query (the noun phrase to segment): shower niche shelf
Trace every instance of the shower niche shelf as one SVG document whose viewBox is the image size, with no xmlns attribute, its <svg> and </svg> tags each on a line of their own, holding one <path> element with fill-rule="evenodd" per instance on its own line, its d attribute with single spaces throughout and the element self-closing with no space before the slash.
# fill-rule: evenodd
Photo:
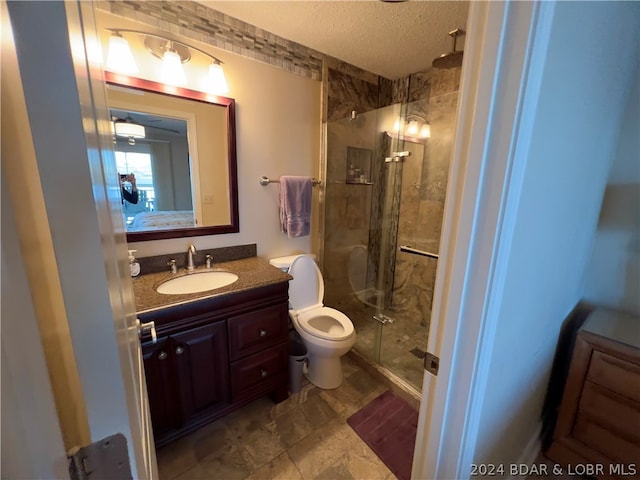
<svg viewBox="0 0 640 480">
<path fill-rule="evenodd" d="M 347 147 L 345 184 L 362 185 L 369 185 L 373 184 L 369 180 L 369 176 L 371 172 L 372 150 L 363 148 L 353 147 Z"/>
</svg>

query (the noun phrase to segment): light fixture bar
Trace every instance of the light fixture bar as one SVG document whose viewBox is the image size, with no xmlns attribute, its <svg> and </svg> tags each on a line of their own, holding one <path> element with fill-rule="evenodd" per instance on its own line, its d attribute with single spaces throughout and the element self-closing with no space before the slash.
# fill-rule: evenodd
<svg viewBox="0 0 640 480">
<path fill-rule="evenodd" d="M 176 50 L 181 47 L 183 48 L 192 49 L 199 52 L 204 55 L 210 58 L 215 62 L 219 64 L 224 64 L 221 60 L 214 56 L 199 48 L 194 46 L 172 38 L 156 34 L 133 29 L 111 28 L 107 28 L 105 29 L 115 33 L 133 33 L 150 37 L 161 40 L 165 42 L 172 42 Z M 162 58 L 164 56 L 160 55 L 159 56 L 154 53 L 158 58 Z M 186 59 L 183 63 L 187 61 Z"/>
<path fill-rule="evenodd" d="M 128 44 L 122 34 L 130 33 L 144 36 L 144 45 L 150 53 L 162 61 L 161 77 L 164 83 L 173 86 L 183 86 L 188 82 L 182 64 L 189 62 L 191 58 L 191 49 L 212 60 L 208 73 L 205 77 L 203 90 L 212 94 L 222 95 L 228 93 L 228 86 L 222 66 L 223 62 L 216 57 L 199 48 L 165 36 L 133 29 L 111 28 L 105 28 L 112 32 L 112 38 L 116 42 Z M 107 66 L 112 70 L 122 73 L 135 73 L 135 71 L 126 71 L 121 67 L 112 69 L 107 61 Z M 109 60 L 113 56 L 110 47 Z M 129 55 L 133 63 L 133 57 L 129 49 Z"/>
</svg>

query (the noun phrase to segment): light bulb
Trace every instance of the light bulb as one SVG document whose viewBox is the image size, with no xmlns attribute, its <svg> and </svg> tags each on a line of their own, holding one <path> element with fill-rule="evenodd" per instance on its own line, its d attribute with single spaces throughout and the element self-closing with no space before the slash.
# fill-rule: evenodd
<svg viewBox="0 0 640 480">
<path fill-rule="evenodd" d="M 400 130 L 400 123 L 399 119 L 396 119 L 393 125 L 393 131 L 395 132 L 399 132 Z"/>
<path fill-rule="evenodd" d="M 410 121 L 407 128 L 407 134 L 410 135 L 415 136 L 418 132 L 418 122 L 414 120 L 412 121 Z"/>
<path fill-rule="evenodd" d="M 129 44 L 126 39 L 116 32 L 114 32 L 110 38 L 106 65 L 107 69 L 116 72 L 126 74 L 134 74 L 138 72 L 138 68 L 133 57 Z"/>
<path fill-rule="evenodd" d="M 209 66 L 208 76 L 207 74 L 205 88 L 207 92 L 214 94 L 224 94 L 228 93 L 228 86 L 221 63 L 215 62 Z"/>
<path fill-rule="evenodd" d="M 420 132 L 420 134 L 419 134 L 421 138 L 430 138 L 431 136 L 430 124 L 426 123 L 421 127 Z"/>
<path fill-rule="evenodd" d="M 168 49 L 163 53 L 162 70 L 162 76 L 164 83 L 171 85 L 178 86 L 186 84 L 186 78 L 180 56 L 176 51 Z"/>
</svg>

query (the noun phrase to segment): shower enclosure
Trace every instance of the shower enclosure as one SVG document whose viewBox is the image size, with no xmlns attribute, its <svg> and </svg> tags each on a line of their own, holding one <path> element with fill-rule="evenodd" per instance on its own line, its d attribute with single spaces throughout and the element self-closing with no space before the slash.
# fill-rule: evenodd
<svg viewBox="0 0 640 480">
<path fill-rule="evenodd" d="M 325 281 L 325 304 L 341 310 L 353 321 L 357 334 L 356 353 L 392 374 L 400 381 L 419 392 L 422 385 L 424 356 L 426 351 L 449 163 L 452 149 L 457 97 L 457 83 L 440 92 L 432 86 L 424 97 L 417 101 L 398 103 L 359 114 L 355 112 L 348 117 L 327 123 L 327 153 L 323 266 Z"/>
</svg>

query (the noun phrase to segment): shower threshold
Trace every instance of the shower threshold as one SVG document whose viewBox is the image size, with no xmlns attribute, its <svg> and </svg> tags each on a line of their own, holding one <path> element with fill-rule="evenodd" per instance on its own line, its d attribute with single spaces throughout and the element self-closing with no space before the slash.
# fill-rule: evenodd
<svg viewBox="0 0 640 480">
<path fill-rule="evenodd" d="M 413 408 L 419 409 L 422 396 L 422 392 L 414 386 L 385 367 L 381 365 L 373 363 L 371 361 L 356 350 L 352 349 L 348 354 L 358 365 L 370 374 L 386 384 L 394 393 L 410 403 Z"/>
</svg>

